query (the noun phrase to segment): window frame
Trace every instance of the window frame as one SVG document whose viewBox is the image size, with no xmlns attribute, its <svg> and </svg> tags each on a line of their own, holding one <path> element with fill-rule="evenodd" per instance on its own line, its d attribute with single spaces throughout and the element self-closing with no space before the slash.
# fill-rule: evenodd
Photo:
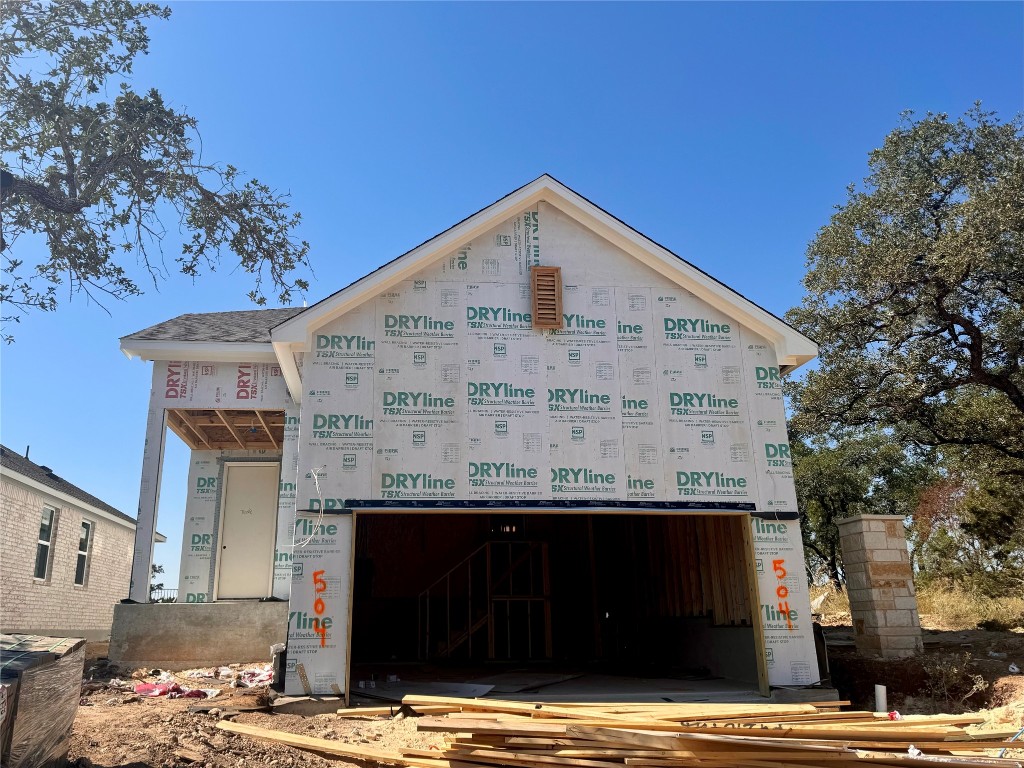
<svg viewBox="0 0 1024 768">
<path fill-rule="evenodd" d="M 52 571 L 54 544 L 58 515 L 58 510 L 54 505 L 43 504 L 39 522 L 39 531 L 37 535 L 36 555 L 33 565 L 33 579 L 37 582 L 45 583 L 49 581 Z M 42 538 L 43 518 L 48 511 L 50 515 L 49 522 L 49 538 L 45 542 Z M 44 571 L 42 576 L 38 575 L 40 547 L 46 547 Z"/>
<path fill-rule="evenodd" d="M 76 556 L 75 573 L 73 583 L 75 587 L 83 587 L 87 586 L 91 553 L 95 531 L 95 524 L 92 520 L 84 519 L 81 522 L 82 529 L 88 531 L 85 537 L 85 551 L 82 550 L 82 535 L 80 534 Z M 79 581 L 79 564 L 83 559 L 81 581 Z"/>
</svg>

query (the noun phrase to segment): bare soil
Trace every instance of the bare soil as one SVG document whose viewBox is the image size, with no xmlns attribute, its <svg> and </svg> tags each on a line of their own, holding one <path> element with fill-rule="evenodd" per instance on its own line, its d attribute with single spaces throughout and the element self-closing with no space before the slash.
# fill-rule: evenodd
<svg viewBox="0 0 1024 768">
<path fill-rule="evenodd" d="M 416 732 L 413 718 L 398 717 L 360 718 L 341 718 L 328 714 L 309 717 L 261 712 L 230 713 L 232 709 L 257 706 L 267 701 L 266 689 L 223 689 L 219 696 L 207 701 L 192 699 L 143 698 L 133 694 L 103 688 L 84 695 L 74 727 L 69 758 L 71 765 L 110 768 L 150 768 L 191 765 L 195 768 L 226 768 L 230 766 L 335 766 L 355 763 L 220 731 L 215 726 L 225 715 L 238 722 L 356 745 L 365 744 L 380 749 L 415 747 L 428 749 L 441 743 L 441 735 Z M 188 712 L 189 707 L 198 703 L 217 706 L 210 712 Z"/>
<path fill-rule="evenodd" d="M 227 768 L 231 766 L 320 766 L 360 765 L 356 762 L 226 733 L 215 728 L 222 717 L 257 726 L 380 749 L 439 748 L 443 738 L 441 734 L 416 732 L 414 717 L 340 718 L 331 714 L 308 717 L 262 712 L 231 712 L 268 704 L 267 688 L 232 688 L 227 681 L 198 681 L 179 676 L 178 681 L 185 687 L 218 688 L 222 693 L 210 700 L 146 698 L 107 686 L 112 677 L 130 678 L 132 670 L 115 670 L 95 659 L 87 663 L 86 682 L 73 732 L 69 761 L 75 768 L 168 768 L 175 765 L 197 768 Z M 1024 633 L 983 631 L 925 631 L 925 655 L 912 659 L 887 661 L 857 656 L 850 627 L 834 626 L 826 628 L 833 682 L 842 698 L 851 699 L 855 708 L 873 709 L 873 685 L 882 681 L 888 686 L 890 707 L 904 714 L 975 710 L 985 713 L 986 721 L 979 729 L 1005 731 L 1024 727 L 1024 675 L 1008 673 L 1010 662 L 1024 669 Z M 958 702 L 959 689 L 953 690 L 954 698 L 936 697 L 934 684 L 929 686 L 928 659 L 961 658 L 969 652 L 968 672 L 982 676 L 988 687 Z M 137 671 L 133 682 L 155 682 L 158 676 Z M 188 712 L 196 704 L 216 707 L 211 712 Z M 1006 755 L 1024 758 L 1024 749 Z M 93 647 L 94 655 L 104 649 Z"/>
</svg>

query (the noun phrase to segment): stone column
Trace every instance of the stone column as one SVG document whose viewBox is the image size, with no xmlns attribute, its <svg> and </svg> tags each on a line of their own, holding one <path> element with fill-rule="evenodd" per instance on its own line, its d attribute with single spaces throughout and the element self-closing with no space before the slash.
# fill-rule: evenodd
<svg viewBox="0 0 1024 768">
<path fill-rule="evenodd" d="M 866 655 L 894 658 L 912 656 L 923 649 L 915 588 L 902 518 L 889 515 L 863 514 L 838 521 L 838 525 L 857 651 Z"/>
</svg>

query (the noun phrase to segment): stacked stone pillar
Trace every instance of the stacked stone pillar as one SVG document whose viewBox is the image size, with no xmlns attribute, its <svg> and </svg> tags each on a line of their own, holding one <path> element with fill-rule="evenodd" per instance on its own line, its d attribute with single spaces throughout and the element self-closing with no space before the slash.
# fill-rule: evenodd
<svg viewBox="0 0 1024 768">
<path fill-rule="evenodd" d="M 840 540 L 857 650 L 865 655 L 895 658 L 911 656 L 924 650 L 913 577 L 902 518 L 887 515 L 863 514 L 839 521 Z"/>
</svg>

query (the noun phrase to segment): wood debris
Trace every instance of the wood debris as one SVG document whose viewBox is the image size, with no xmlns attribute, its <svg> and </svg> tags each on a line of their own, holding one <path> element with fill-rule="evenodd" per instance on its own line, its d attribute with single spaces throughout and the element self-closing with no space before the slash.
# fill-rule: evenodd
<svg viewBox="0 0 1024 768">
<path fill-rule="evenodd" d="M 895 721 L 883 714 L 839 710 L 840 701 L 805 704 L 756 704 L 664 703 L 626 704 L 542 703 L 407 695 L 402 703 L 407 707 L 439 713 L 417 719 L 417 730 L 447 733 L 443 749 L 388 751 L 292 734 L 225 721 L 216 726 L 223 730 L 328 754 L 418 768 L 480 768 L 484 766 L 523 768 L 727 768 L 792 768 L 866 766 L 961 766 L 965 768 L 1024 768 L 1020 761 L 998 757 L 999 751 L 1012 745 L 1003 739 L 1013 734 L 971 734 L 966 727 L 983 721 L 975 715 L 909 716 Z"/>
</svg>

